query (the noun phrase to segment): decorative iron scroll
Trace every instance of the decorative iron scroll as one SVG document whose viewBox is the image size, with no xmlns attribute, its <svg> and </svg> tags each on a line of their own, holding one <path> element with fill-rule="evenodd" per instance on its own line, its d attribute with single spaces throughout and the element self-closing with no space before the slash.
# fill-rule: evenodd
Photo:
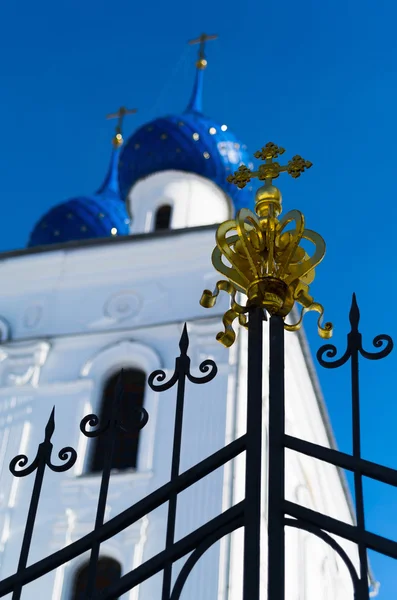
<svg viewBox="0 0 397 600">
<path fill-rule="evenodd" d="M 334 358 L 337 354 L 337 348 L 332 344 L 323 345 L 317 352 L 317 359 L 320 365 L 326 368 L 337 368 L 345 364 L 350 358 L 355 361 L 359 352 L 365 358 L 371 360 L 378 360 L 384 358 L 390 354 L 393 349 L 394 345 L 392 338 L 386 334 L 377 335 L 373 340 L 373 346 L 381 350 L 378 352 L 370 352 L 365 350 L 362 346 L 362 335 L 358 329 L 360 318 L 360 313 L 355 292 L 352 297 L 352 302 L 349 315 L 349 319 L 351 326 L 351 330 L 347 336 L 347 347 L 342 357 L 332 361 L 325 360 L 324 356 L 330 359 Z M 354 363 L 354 368 L 357 366 Z"/>
<path fill-rule="evenodd" d="M 22 454 L 15 457 L 11 460 L 9 467 L 11 473 L 17 477 L 24 477 L 36 471 L 36 474 L 31 497 L 18 565 L 13 590 L 12 600 L 20 600 L 23 584 L 20 580 L 20 577 L 25 571 L 29 554 L 36 516 L 46 467 L 55 472 L 64 472 L 71 468 L 75 463 L 77 458 L 77 452 L 71 447 L 66 447 L 60 450 L 58 454 L 59 459 L 65 463 L 58 465 L 51 463 L 51 457 L 53 446 L 51 439 L 55 429 L 55 407 L 53 407 L 45 429 L 44 441 L 40 444 L 35 458 L 32 463 L 28 466 L 28 457 Z"/>
<path fill-rule="evenodd" d="M 91 432 L 87 430 L 87 425 L 94 427 L 99 425 L 100 421 L 97 415 L 91 414 L 83 418 L 80 424 L 80 430 L 86 436 L 91 438 L 106 435 L 105 448 L 104 463 L 99 494 L 95 524 L 95 530 L 99 530 L 104 522 L 105 512 L 113 457 L 114 453 L 117 434 L 117 430 L 125 430 L 121 418 L 121 403 L 125 393 L 124 376 L 124 371 L 121 369 L 116 385 L 114 397 L 114 401 L 111 406 L 110 417 L 105 424 L 101 424 L 99 428 Z M 97 575 L 97 571 L 100 547 L 100 542 L 96 540 L 93 544 L 91 550 L 88 569 L 86 594 L 88 598 L 92 598 L 95 590 L 95 583 Z M 142 429 L 148 422 L 149 416 L 146 410 L 142 407 L 134 407 L 137 415 L 140 418 L 134 423 L 136 430 Z"/>
<path fill-rule="evenodd" d="M 210 381 L 217 375 L 217 366 L 213 360 L 205 360 L 200 365 L 198 370 L 205 375 L 200 378 L 193 376 L 190 371 L 190 359 L 187 354 L 189 343 L 186 324 L 185 323 L 179 344 L 180 356 L 176 359 L 174 372 L 168 382 L 162 383 L 166 378 L 166 373 L 162 370 L 156 370 L 149 376 L 148 384 L 154 391 L 161 392 L 168 390 L 178 383 L 174 430 L 170 483 L 173 484 L 177 479 L 179 475 L 184 405 L 185 383 L 186 378 L 195 384 L 202 384 Z M 168 507 L 168 511 L 166 535 L 166 552 L 171 550 L 174 543 L 177 503 L 177 492 L 170 496 Z M 168 561 L 165 567 L 163 577 L 162 600 L 166 600 L 179 598 L 180 592 L 171 594 L 172 566 L 172 561 Z M 180 578 L 177 585 L 182 586 Z"/>
</svg>

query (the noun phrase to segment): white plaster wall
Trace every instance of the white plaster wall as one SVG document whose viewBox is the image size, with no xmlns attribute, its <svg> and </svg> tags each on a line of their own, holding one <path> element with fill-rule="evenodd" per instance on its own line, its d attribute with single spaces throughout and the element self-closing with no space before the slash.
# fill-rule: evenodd
<svg viewBox="0 0 397 600">
<path fill-rule="evenodd" d="M 211 317 L 227 309 L 228 303 L 227 298 L 220 298 L 219 309 L 214 309 L 210 312 L 198 305 L 203 287 L 213 287 L 218 277 L 211 264 L 211 252 L 215 242 L 215 228 L 200 231 L 176 232 L 171 236 L 160 235 L 147 239 L 143 236 L 121 240 L 108 240 L 106 244 L 79 248 L 73 247 L 0 260 L 0 276 L 4 282 L 3 290 L 0 298 L 0 315 L 7 315 L 13 340 L 40 339 L 50 337 L 92 335 L 106 331 L 119 331 L 147 327 L 152 331 L 155 340 L 157 324 Z M 69 365 L 57 365 L 57 354 L 51 353 L 48 359 L 60 377 L 69 380 L 70 376 Z"/>
<path fill-rule="evenodd" d="M 55 404 L 54 463 L 62 446 L 72 445 L 80 455 L 74 468 L 64 474 L 46 473 L 29 564 L 92 531 L 100 482 L 98 475 L 85 475 L 90 442 L 78 430 L 82 416 L 98 411 L 102 384 L 107 376 L 122 367 L 137 366 L 148 372 L 161 368 L 171 377 L 183 324 L 187 320 L 190 339 L 189 355 L 195 375 L 202 360 L 213 357 L 219 368 L 217 377 L 204 387 L 187 383 L 181 470 L 186 469 L 245 432 L 247 338 L 245 330 L 240 330 L 237 343 L 229 352 L 214 340 L 221 326 L 221 316 L 228 307 L 228 296 L 222 296 L 214 309 L 207 311 L 198 302 L 204 288 L 212 288 L 217 278 L 210 261 L 216 227 L 145 239 L 132 237 L 127 242 L 58 250 L 2 260 L 0 270 L 4 291 L 0 297 L 0 317 L 9 322 L 11 339 L 0 348 L 0 578 L 8 576 L 16 569 L 33 478 L 13 479 L 7 466 L 14 455 L 25 452 L 31 461 L 43 436 L 48 417 Z M 161 394 L 146 390 L 145 403 L 151 417 L 142 434 L 137 472 L 114 473 L 111 478 L 106 519 L 114 516 L 169 480 L 176 388 Z M 327 549 L 294 533 L 287 539 L 288 599 L 327 600 L 324 581 L 335 580 L 336 600 L 347 600 L 352 594 L 342 565 L 339 574 Z M 177 540 L 241 499 L 244 492 L 244 459 L 243 455 L 181 495 L 178 501 Z M 239 600 L 241 596 L 241 531 L 209 551 L 192 572 L 181 598 L 192 600 Z M 297 334 L 287 334 L 287 432 L 324 445 L 329 442 Z M 287 497 L 350 522 L 351 518 L 336 469 L 311 463 L 306 457 L 287 456 Z M 166 506 L 161 508 L 103 545 L 102 552 L 120 561 L 124 573 L 164 548 Z M 68 600 L 73 573 L 87 559 L 85 555 L 28 587 L 22 598 L 37 597 L 54 600 Z M 266 534 L 267 346 L 265 342 L 263 391 L 264 405 L 263 516 L 262 588 L 266 598 Z M 157 576 L 122 598 L 132 600 L 152 600 L 160 596 L 161 578 Z M 311 553 L 305 564 L 296 562 Z M 303 576 L 310 569 L 310 583 Z"/>
<path fill-rule="evenodd" d="M 129 212 L 131 216 L 130 232 L 133 234 L 138 233 L 147 233 L 153 231 L 155 227 L 155 216 L 159 207 L 163 205 L 170 205 L 172 209 L 170 228 L 175 229 L 218 223 L 231 218 L 231 202 L 223 191 L 211 181 L 196 174 L 179 171 L 163 171 L 149 176 L 139 181 L 132 187 L 127 200 Z"/>
</svg>

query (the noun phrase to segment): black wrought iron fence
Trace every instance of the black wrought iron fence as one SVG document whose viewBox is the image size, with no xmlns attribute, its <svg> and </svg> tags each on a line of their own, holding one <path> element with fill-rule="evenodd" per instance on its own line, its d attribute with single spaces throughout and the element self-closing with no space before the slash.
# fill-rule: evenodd
<svg viewBox="0 0 397 600">
<path fill-rule="evenodd" d="M 10 472 L 20 478 L 36 472 L 17 570 L 14 574 L 0 582 L 0 598 L 11 593 L 13 600 L 19 600 L 24 586 L 86 552 L 90 552 L 85 595 L 86 600 L 108 600 L 117 598 L 158 573 L 163 573 L 161 600 L 179 600 L 187 577 L 201 557 L 213 544 L 240 527 L 244 527 L 243 582 L 243 600 L 259 600 L 260 582 L 260 554 L 262 427 L 262 372 L 263 320 L 267 318 L 262 309 L 253 307 L 248 310 L 248 388 L 246 433 L 184 472 L 180 473 L 180 460 L 186 380 L 194 384 L 205 384 L 216 376 L 217 368 L 213 360 L 205 360 L 199 367 L 202 377 L 191 375 L 188 352 L 189 340 L 185 324 L 180 341 L 180 354 L 176 361 L 174 373 L 167 382 L 165 371 L 156 371 L 150 375 L 148 383 L 153 390 L 161 392 L 177 386 L 177 395 L 170 481 L 118 515 L 105 522 L 104 517 L 117 431 L 124 426 L 119 417 L 119 407 L 123 392 L 123 377 L 119 378 L 111 413 L 104 424 L 93 414 L 84 417 L 80 425 L 81 432 L 90 438 L 101 436 L 106 437 L 106 448 L 94 529 L 86 536 L 32 565 L 27 564 L 44 475 L 46 468 L 59 472 L 68 471 L 75 463 L 77 455 L 72 447 L 64 447 L 58 454 L 61 464 L 53 464 L 51 438 L 55 427 L 54 408 L 45 429 L 45 436 L 31 465 L 26 455 L 18 455 L 11 461 Z M 350 360 L 351 368 L 353 428 L 353 455 L 311 443 L 285 434 L 284 395 L 284 323 L 281 317 L 271 316 L 269 320 L 269 487 L 268 510 L 268 600 L 284 600 L 285 526 L 306 530 L 324 540 L 337 552 L 348 568 L 352 580 L 355 600 L 365 600 L 369 597 L 367 550 L 372 549 L 397 559 L 397 542 L 366 531 L 361 477 L 366 476 L 397 487 L 397 471 L 365 460 L 361 456 L 359 406 L 359 355 L 368 359 L 380 359 L 391 353 L 393 342 L 389 336 L 381 335 L 374 338 L 375 353 L 364 350 L 359 326 L 359 310 L 354 296 L 350 314 L 351 331 L 348 335 L 347 349 L 341 358 L 335 358 L 338 350 L 331 344 L 324 345 L 317 354 L 320 365 L 329 368 L 338 368 Z M 357 524 L 350 525 L 285 499 L 285 448 L 299 452 L 353 472 L 354 480 Z M 176 542 L 175 529 L 178 494 L 244 452 L 246 456 L 245 498 Z M 168 506 L 165 548 L 100 592 L 95 589 L 100 545 L 166 502 Z M 357 573 L 350 558 L 331 535 L 336 535 L 356 543 L 359 549 L 360 569 Z M 150 417 L 143 407 L 136 407 L 136 429 L 142 429 Z M 188 555 L 187 559 L 172 586 L 173 563 Z"/>
<path fill-rule="evenodd" d="M 364 349 L 362 343 L 362 335 L 359 330 L 360 313 L 354 293 L 349 316 L 351 329 L 347 336 L 347 346 L 343 355 L 337 359 L 337 348 L 331 344 L 324 345 L 317 351 L 317 358 L 321 366 L 332 369 L 341 367 L 350 360 L 351 378 L 353 451 L 352 455 L 328 448 L 285 434 L 284 429 L 284 419 L 280 414 L 284 400 L 280 391 L 278 399 L 274 396 L 273 416 L 269 415 L 269 426 L 276 429 L 272 438 L 277 440 L 270 449 L 270 460 L 273 465 L 269 478 L 269 496 L 277 494 L 273 504 L 269 509 L 269 519 L 271 510 L 276 548 L 280 548 L 277 557 L 272 552 L 269 556 L 269 599 L 284 599 L 284 525 L 305 530 L 319 537 L 333 548 L 345 563 L 352 580 L 355 600 L 367 600 L 369 596 L 369 576 L 367 550 L 370 549 L 397 559 L 397 543 L 384 537 L 377 535 L 366 530 L 363 493 L 363 476 L 397 487 L 397 471 L 363 459 L 361 453 L 359 378 L 359 356 L 371 360 L 379 360 L 389 355 L 393 348 L 393 342 L 390 336 L 384 334 L 375 336 L 373 343 L 378 352 L 370 352 Z M 352 472 L 354 477 L 356 525 L 351 525 L 286 500 L 279 474 L 275 472 L 275 462 L 279 461 L 279 455 L 283 452 L 287 448 Z M 338 536 L 357 544 L 359 556 L 359 571 L 358 574 L 350 558 L 332 535 Z M 277 352 L 280 342 L 274 339 L 275 348 L 271 348 L 271 352 Z"/>
<path fill-rule="evenodd" d="M 106 423 L 101 423 L 97 415 L 91 414 L 83 418 L 80 425 L 81 432 L 90 438 L 101 436 L 106 438 L 105 462 L 103 468 L 94 528 L 91 533 L 48 557 L 27 567 L 27 561 L 46 467 L 59 472 L 72 468 L 77 458 L 76 451 L 70 447 L 63 448 L 57 455 L 64 464 L 54 465 L 51 457 L 53 448 L 51 438 L 55 428 L 54 408 L 45 429 L 45 440 L 40 444 L 35 460 L 28 466 L 29 458 L 24 455 L 18 455 L 11 461 L 10 468 L 12 474 L 17 477 L 24 477 L 36 471 L 35 480 L 26 523 L 20 557 L 16 573 L 0 582 L 0 598 L 11 592 L 13 600 L 19 600 L 24 586 L 86 552 L 90 552 L 85 598 L 109 599 L 118 597 L 157 573 L 163 572 L 162 599 L 177 600 L 180 596 L 185 582 L 194 565 L 208 548 L 222 537 L 245 523 L 244 502 L 234 506 L 178 541 L 174 541 L 177 501 L 178 494 L 214 471 L 245 450 L 246 442 L 245 435 L 184 472 L 179 472 L 186 379 L 194 384 L 203 384 L 213 379 L 218 371 L 213 360 L 205 360 L 199 367 L 203 377 L 195 377 L 190 371 L 190 359 L 187 354 L 189 342 L 186 324 L 180 340 L 180 356 L 176 358 L 175 370 L 168 382 L 164 371 L 156 371 L 150 375 L 148 383 L 153 390 L 161 393 L 177 384 L 177 398 L 173 442 L 171 477 L 169 482 L 128 509 L 105 523 L 104 518 L 114 449 L 118 429 L 124 427 L 118 416 L 121 399 L 124 392 L 122 372 L 119 377 L 111 413 Z M 100 544 L 119 533 L 155 509 L 168 501 L 168 512 L 165 549 L 137 568 L 121 577 L 117 582 L 100 592 L 95 590 Z M 190 555 L 172 587 L 171 580 L 173 563 L 187 554 Z M 149 416 L 144 408 L 138 407 L 136 426 L 140 429 L 146 425 Z"/>
</svg>

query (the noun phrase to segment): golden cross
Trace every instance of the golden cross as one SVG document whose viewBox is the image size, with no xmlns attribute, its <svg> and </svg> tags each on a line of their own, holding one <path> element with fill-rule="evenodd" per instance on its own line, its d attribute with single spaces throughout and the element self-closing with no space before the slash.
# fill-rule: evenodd
<svg viewBox="0 0 397 600">
<path fill-rule="evenodd" d="M 116 148 L 122 145 L 123 141 L 122 132 L 122 126 L 124 118 L 127 115 L 136 113 L 138 109 L 128 109 L 122 105 L 116 113 L 112 113 L 107 115 L 106 119 L 112 119 L 117 118 L 118 120 L 116 127 L 116 133 L 112 141 Z"/>
<path fill-rule="evenodd" d="M 284 153 L 285 149 L 270 142 L 260 150 L 254 153 L 255 158 L 264 160 L 266 164 L 261 164 L 257 171 L 252 171 L 244 165 L 241 165 L 235 173 L 227 177 L 227 181 L 234 184 L 241 189 L 252 179 L 256 178 L 267 181 L 271 184 L 272 179 L 277 178 L 282 172 L 286 172 L 294 178 L 298 178 L 304 171 L 312 166 L 311 162 L 304 159 L 298 155 L 294 156 L 287 165 L 283 166 L 273 160 Z"/>
<path fill-rule="evenodd" d="M 214 40 L 218 38 L 218 35 L 208 35 L 204 33 L 197 38 L 189 41 L 189 44 L 193 45 L 194 44 L 200 44 L 199 49 L 198 56 L 198 60 L 196 64 L 197 68 L 204 69 L 207 65 L 207 63 L 204 50 L 206 41 Z"/>
</svg>

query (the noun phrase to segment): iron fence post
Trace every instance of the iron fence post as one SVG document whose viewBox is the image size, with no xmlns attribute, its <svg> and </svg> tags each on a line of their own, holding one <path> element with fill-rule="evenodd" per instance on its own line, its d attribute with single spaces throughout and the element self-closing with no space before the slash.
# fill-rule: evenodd
<svg viewBox="0 0 397 600">
<path fill-rule="evenodd" d="M 170 558 L 166 559 L 163 570 L 162 600 L 167 600 L 171 597 L 178 597 L 172 593 L 172 575 L 173 561 L 171 557 L 174 544 L 178 492 L 174 487 L 179 477 L 183 420 L 185 389 L 186 379 L 195 384 L 201 384 L 209 382 L 216 376 L 217 368 L 213 360 L 207 359 L 199 365 L 199 371 L 205 375 L 199 378 L 190 373 L 190 359 L 187 353 L 189 346 L 189 338 L 185 322 L 179 344 L 180 350 L 180 356 L 176 358 L 174 372 L 170 380 L 165 383 L 155 383 L 155 379 L 159 382 L 164 381 L 166 374 L 161 370 L 154 371 L 149 377 L 148 384 L 155 391 L 161 392 L 167 390 L 177 383 L 177 399 L 175 412 L 171 473 L 170 483 L 172 487 L 169 496 L 166 535 L 165 552 Z"/>
<path fill-rule="evenodd" d="M 33 488 L 23 540 L 20 556 L 17 569 L 17 575 L 25 570 L 27 563 L 34 527 L 42 486 L 46 464 L 42 456 L 40 461 L 39 461 Z M 17 584 L 13 591 L 12 600 L 20 600 L 23 586 L 22 584 Z M 41 446 L 43 448 L 43 452 L 50 452 L 52 445 L 47 438 Z"/>
<path fill-rule="evenodd" d="M 282 317 L 273 315 L 270 319 L 269 344 L 269 456 L 268 535 L 268 600 L 284 600 L 285 590 L 285 581 L 284 514 L 283 510 L 285 493 L 285 455 L 284 444 L 285 422 L 285 390 L 284 323 Z"/>
<path fill-rule="evenodd" d="M 17 477 L 24 477 L 30 474 L 36 470 L 36 474 L 32 492 L 20 555 L 17 568 L 15 585 L 13 587 L 12 600 L 19 600 L 21 596 L 24 583 L 21 577 L 25 573 L 37 512 L 46 466 L 55 472 L 63 472 L 69 469 L 75 464 L 77 457 L 77 453 L 73 448 L 68 446 L 63 448 L 59 451 L 58 456 L 64 464 L 56 465 L 51 462 L 51 457 L 53 446 L 51 439 L 55 429 L 55 406 L 53 408 L 45 429 L 44 441 L 39 445 L 35 460 L 27 467 L 28 457 L 22 454 L 15 457 L 11 460 L 9 467 L 11 473 Z"/>
<path fill-rule="evenodd" d="M 105 436 L 105 448 L 104 463 L 98 499 L 94 531 L 98 531 L 104 523 L 105 512 L 110 480 L 110 477 L 118 427 L 120 426 L 121 412 L 121 401 L 124 391 L 123 370 L 121 370 L 116 386 L 114 397 L 111 407 L 107 428 L 103 433 Z M 100 548 L 100 542 L 97 538 L 93 543 L 91 550 L 88 568 L 86 591 L 86 599 L 90 600 L 94 597 Z"/>
<path fill-rule="evenodd" d="M 253 307 L 249 309 L 248 332 L 248 378 L 247 401 L 247 428 L 246 459 L 245 505 L 244 554 L 244 571 L 243 600 L 259 600 L 260 586 L 260 533 L 261 511 L 261 463 L 262 441 L 262 373 L 263 335 L 263 309 L 259 307 Z"/>
<path fill-rule="evenodd" d="M 180 465 L 183 419 L 186 376 L 189 369 L 189 359 L 186 354 L 188 346 L 188 339 L 186 326 L 185 324 L 180 344 L 181 354 L 178 360 L 178 373 L 177 396 L 175 414 L 172 457 L 171 472 L 170 482 L 174 482 L 178 478 Z M 171 549 L 174 543 L 178 494 L 173 492 L 169 497 L 166 536 L 166 550 Z M 163 576 L 162 600 L 169 600 L 171 594 L 172 580 L 172 560 L 165 565 Z"/>
<path fill-rule="evenodd" d="M 357 527 L 361 534 L 365 531 L 365 519 L 363 489 L 362 473 L 359 466 L 361 457 L 361 438 L 359 388 L 359 352 L 356 344 L 352 344 L 351 361 L 351 377 L 352 399 L 353 456 L 357 462 L 357 466 L 354 472 L 354 483 Z M 367 549 L 363 543 L 359 543 L 358 548 L 360 567 L 359 600 L 369 600 L 368 570 Z"/>
</svg>

